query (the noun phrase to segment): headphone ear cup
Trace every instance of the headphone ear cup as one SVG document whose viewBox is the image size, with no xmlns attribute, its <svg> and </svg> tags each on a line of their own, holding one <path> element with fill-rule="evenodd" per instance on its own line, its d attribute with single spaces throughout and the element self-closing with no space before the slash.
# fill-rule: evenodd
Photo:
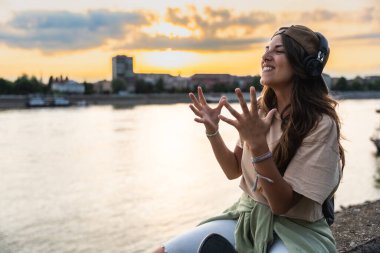
<svg viewBox="0 0 380 253">
<path fill-rule="evenodd" d="M 309 55 L 311 56 L 307 56 L 304 60 L 304 63 L 305 69 L 308 74 L 313 77 L 317 77 L 321 75 L 323 70 L 323 64 L 319 61 L 317 60 L 315 55 Z"/>
</svg>

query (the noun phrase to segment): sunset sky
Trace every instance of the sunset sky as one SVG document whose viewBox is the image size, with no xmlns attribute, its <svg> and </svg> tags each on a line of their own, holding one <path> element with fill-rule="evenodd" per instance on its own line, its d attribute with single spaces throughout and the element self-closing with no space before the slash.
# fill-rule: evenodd
<svg viewBox="0 0 380 253">
<path fill-rule="evenodd" d="M 225 73 L 237 75 L 259 75 L 260 58 L 265 44 L 279 27 L 294 24 L 302 24 L 322 33 L 326 36 L 330 43 L 331 53 L 325 72 L 333 77 L 344 76 L 351 78 L 357 76 L 380 75 L 380 0 L 374 0 L 313 0 L 309 1 L 293 0 L 268 0 L 264 1 L 250 0 L 146 0 L 142 1 L 132 0 L 0 0 L 0 77 L 8 79 L 12 81 L 22 74 L 34 75 L 46 81 L 50 75 L 57 76 L 62 75 L 78 81 L 111 80 L 111 58 L 119 53 L 134 57 L 134 73 L 166 73 L 174 75 L 189 76 L 196 73 Z"/>
</svg>

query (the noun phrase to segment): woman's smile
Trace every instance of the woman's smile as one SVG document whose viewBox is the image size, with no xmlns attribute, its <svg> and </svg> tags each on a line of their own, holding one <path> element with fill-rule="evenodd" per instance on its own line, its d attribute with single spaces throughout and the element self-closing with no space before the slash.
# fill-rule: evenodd
<svg viewBox="0 0 380 253">
<path fill-rule="evenodd" d="M 269 72 L 275 69 L 273 68 L 275 67 L 269 66 L 265 66 L 262 68 L 262 72 Z"/>
</svg>

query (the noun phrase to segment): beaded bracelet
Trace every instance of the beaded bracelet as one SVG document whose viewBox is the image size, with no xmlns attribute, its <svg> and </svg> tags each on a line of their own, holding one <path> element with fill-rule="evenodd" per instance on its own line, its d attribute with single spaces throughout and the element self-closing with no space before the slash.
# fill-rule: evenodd
<svg viewBox="0 0 380 253">
<path fill-rule="evenodd" d="M 271 151 L 269 151 L 267 152 L 262 155 L 256 157 L 252 157 L 252 162 L 253 164 L 261 162 L 272 157 L 272 155 Z"/>
<path fill-rule="evenodd" d="M 213 133 L 209 134 L 209 132 L 208 134 L 206 130 L 206 135 L 207 137 L 211 137 L 215 136 L 219 133 L 219 129 L 218 129 Z"/>
<path fill-rule="evenodd" d="M 274 183 L 275 182 L 271 179 L 267 177 L 261 175 L 256 172 L 256 178 L 252 188 L 253 193 L 254 192 L 257 190 L 258 180 L 259 178 L 265 180 L 270 183 Z"/>
</svg>

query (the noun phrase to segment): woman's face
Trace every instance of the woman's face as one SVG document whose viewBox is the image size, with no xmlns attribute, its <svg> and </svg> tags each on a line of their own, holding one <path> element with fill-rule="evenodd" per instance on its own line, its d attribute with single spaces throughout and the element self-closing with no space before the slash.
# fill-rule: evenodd
<svg viewBox="0 0 380 253">
<path fill-rule="evenodd" d="M 274 89 L 279 88 L 284 88 L 292 85 L 293 81 L 293 70 L 291 66 L 288 61 L 287 57 L 285 53 L 285 49 L 282 43 L 282 39 L 280 35 L 275 35 L 272 39 L 267 45 L 265 49 L 265 52 L 262 57 L 261 67 L 262 67 L 260 84 L 268 86 Z"/>
</svg>

